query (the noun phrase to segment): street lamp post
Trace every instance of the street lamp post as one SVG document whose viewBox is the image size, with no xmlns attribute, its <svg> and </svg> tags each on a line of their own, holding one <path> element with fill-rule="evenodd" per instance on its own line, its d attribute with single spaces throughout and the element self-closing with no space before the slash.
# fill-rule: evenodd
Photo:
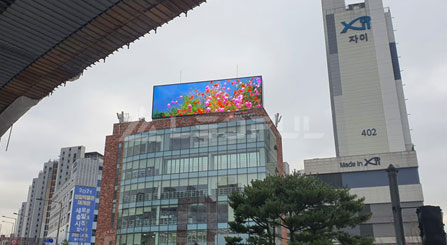
<svg viewBox="0 0 447 245">
<path fill-rule="evenodd" d="M 12 232 L 12 235 L 13 233 L 15 237 L 15 227 L 17 219 L 12 217 L 4 216 L 1 217 L 14 220 Z"/>
<path fill-rule="evenodd" d="M 55 202 L 59 204 L 60 208 L 59 212 L 58 223 L 56 238 L 56 245 L 58 245 L 59 234 L 61 218 L 62 211 L 62 207 L 63 203 L 61 201 L 57 201 L 49 199 L 46 199 L 38 198 L 35 200 L 46 201 L 47 201 L 51 203 L 51 202 Z"/>
</svg>

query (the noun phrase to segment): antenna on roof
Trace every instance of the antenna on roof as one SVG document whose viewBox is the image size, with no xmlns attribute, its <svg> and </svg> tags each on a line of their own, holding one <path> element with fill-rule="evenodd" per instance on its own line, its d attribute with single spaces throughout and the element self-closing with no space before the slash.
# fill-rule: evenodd
<svg viewBox="0 0 447 245">
<path fill-rule="evenodd" d="M 121 113 L 117 113 L 117 117 L 119 121 L 119 123 L 121 123 L 128 122 L 129 120 L 129 115 L 128 113 L 124 113 L 123 110 Z"/>
<path fill-rule="evenodd" d="M 278 128 L 278 126 L 282 119 L 282 116 L 278 113 L 277 113 L 274 115 L 275 119 L 275 127 Z"/>
</svg>

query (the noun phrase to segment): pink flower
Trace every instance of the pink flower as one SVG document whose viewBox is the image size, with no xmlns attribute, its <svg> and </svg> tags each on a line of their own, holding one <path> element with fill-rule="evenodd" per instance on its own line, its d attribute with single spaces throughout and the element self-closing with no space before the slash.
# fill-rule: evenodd
<svg viewBox="0 0 447 245">
<path fill-rule="evenodd" d="M 190 104 L 188 104 L 188 108 L 192 108 L 192 105 Z"/>
<path fill-rule="evenodd" d="M 184 97 L 182 96 L 178 97 L 181 99 Z"/>
<path fill-rule="evenodd" d="M 232 89 L 228 88 L 227 87 L 227 91 L 230 91 Z"/>
<path fill-rule="evenodd" d="M 224 112 L 225 108 L 220 108 L 220 110 L 219 108 L 220 112 Z"/>
<path fill-rule="evenodd" d="M 171 104 L 168 103 L 167 106 L 169 109 L 171 106 Z"/>
<path fill-rule="evenodd" d="M 261 104 L 259 104 L 255 107 L 260 108 L 261 108 Z"/>
<path fill-rule="evenodd" d="M 207 106 L 206 111 L 208 114 L 211 110 L 211 108 L 209 107 L 208 108 Z"/>
</svg>

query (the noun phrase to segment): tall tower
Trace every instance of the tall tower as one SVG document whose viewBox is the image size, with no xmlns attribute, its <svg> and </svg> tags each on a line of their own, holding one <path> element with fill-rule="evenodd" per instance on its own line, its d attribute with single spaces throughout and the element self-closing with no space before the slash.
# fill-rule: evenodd
<svg viewBox="0 0 447 245">
<path fill-rule="evenodd" d="M 384 8 L 381 0 L 367 0 L 363 3 L 346 6 L 344 0 L 323 0 L 323 14 L 325 26 L 328 65 L 335 141 L 337 156 L 345 156 L 374 153 L 412 151 L 413 147 L 411 140 L 400 70 L 390 10 Z"/>
<path fill-rule="evenodd" d="M 383 7 L 382 0 L 366 0 L 361 3 L 346 5 L 344 0 L 322 0 L 331 101 L 336 154 L 336 158 L 305 160 L 305 173 L 316 175 L 324 181 L 336 187 L 349 187 L 352 193 L 365 198 L 366 211 L 373 214 L 371 220 L 346 232 L 358 235 L 375 237 L 377 244 L 396 244 L 390 194 L 386 169 L 391 163 L 399 168 L 398 181 L 402 205 L 405 234 L 408 244 L 419 244 L 419 232 L 415 207 L 423 205 L 423 195 L 419 178 L 417 157 L 411 139 L 399 64 L 390 10 Z"/>
</svg>

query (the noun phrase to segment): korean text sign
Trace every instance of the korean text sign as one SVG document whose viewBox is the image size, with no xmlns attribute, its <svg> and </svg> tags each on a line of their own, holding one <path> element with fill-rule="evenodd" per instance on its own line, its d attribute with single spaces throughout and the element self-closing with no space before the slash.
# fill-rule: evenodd
<svg viewBox="0 0 447 245">
<path fill-rule="evenodd" d="M 69 242 L 80 242 L 89 243 L 91 242 L 92 228 L 94 217 L 96 191 L 96 187 L 91 187 L 75 186 L 73 197 L 70 226 Z"/>
</svg>

